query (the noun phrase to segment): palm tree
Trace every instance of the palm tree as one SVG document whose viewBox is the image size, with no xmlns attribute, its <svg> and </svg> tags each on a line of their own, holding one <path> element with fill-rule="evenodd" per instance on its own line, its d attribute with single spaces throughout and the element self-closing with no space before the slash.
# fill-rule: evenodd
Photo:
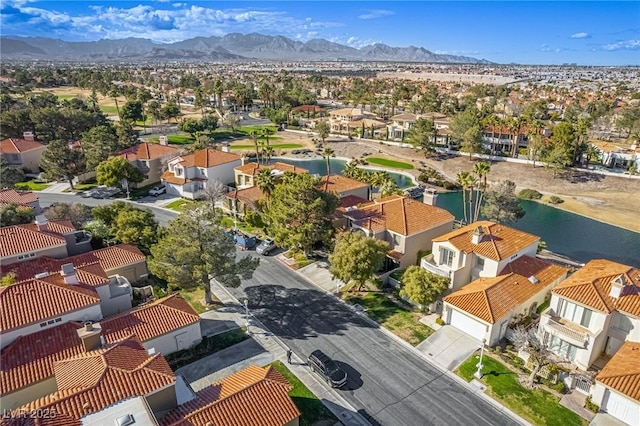
<svg viewBox="0 0 640 426">
<path fill-rule="evenodd" d="M 328 148 L 325 148 L 322 154 L 322 157 L 326 160 L 327 176 L 331 175 L 330 170 L 330 158 L 335 157 L 335 153 L 333 149 L 326 147 Z"/>
<path fill-rule="evenodd" d="M 258 138 L 260 135 L 260 131 L 256 129 L 252 129 L 249 133 L 251 137 L 255 147 L 256 157 L 256 161 L 258 164 L 260 159 L 259 154 Z"/>
<path fill-rule="evenodd" d="M 487 175 L 490 171 L 491 167 L 489 163 L 485 162 L 479 162 L 474 165 L 473 171 L 478 177 L 479 181 L 478 190 L 478 194 L 474 208 L 473 217 L 473 222 L 477 221 L 479 215 L 480 209 L 487 186 Z"/>
<path fill-rule="evenodd" d="M 467 192 L 471 187 L 471 191 L 475 184 L 476 180 L 470 172 L 459 172 L 456 176 L 456 182 L 462 187 L 463 201 L 463 208 L 464 222 L 468 223 L 469 216 L 468 214 L 469 206 L 467 206 Z M 473 194 L 469 194 L 470 198 L 469 203 L 471 203 L 472 195 Z"/>
<path fill-rule="evenodd" d="M 345 166 L 342 173 L 345 176 L 356 180 L 356 176 L 360 170 L 357 166 L 356 162 L 354 161 L 349 161 Z"/>
<path fill-rule="evenodd" d="M 373 186 L 378 188 L 382 188 L 389 180 L 393 180 L 387 172 L 383 171 L 376 171 L 368 173 L 369 183 Z"/>
<path fill-rule="evenodd" d="M 113 88 L 108 92 L 108 96 L 113 98 L 117 111 L 118 117 L 120 117 L 120 114 L 118 100 L 119 92 L 117 88 Z"/>
<path fill-rule="evenodd" d="M 600 158 L 601 152 L 596 146 L 589 144 L 586 149 L 585 151 L 586 161 L 587 169 L 588 167 L 592 158 Z"/>
<path fill-rule="evenodd" d="M 275 130 L 273 128 L 269 127 L 264 127 L 262 130 L 262 134 L 266 139 L 266 144 L 268 148 L 269 146 L 269 136 L 274 134 L 275 132 Z"/>
<path fill-rule="evenodd" d="M 276 178 L 272 173 L 272 169 L 262 168 L 258 173 L 255 178 L 256 185 L 264 194 L 266 198 L 268 204 L 269 199 L 275 188 L 276 184 Z"/>
<path fill-rule="evenodd" d="M 265 160 L 265 164 L 268 164 L 270 161 L 274 153 L 274 148 L 269 146 L 267 146 L 262 149 L 262 153 L 263 157 Z"/>
</svg>

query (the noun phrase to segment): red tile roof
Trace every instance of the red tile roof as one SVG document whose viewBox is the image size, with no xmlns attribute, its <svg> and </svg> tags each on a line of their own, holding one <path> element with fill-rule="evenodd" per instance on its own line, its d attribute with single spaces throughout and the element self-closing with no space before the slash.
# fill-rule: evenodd
<svg viewBox="0 0 640 426">
<path fill-rule="evenodd" d="M 319 183 L 318 187 L 325 191 L 332 192 L 340 193 L 356 189 L 369 187 L 369 185 L 353 179 L 344 176 L 331 174 L 333 175 L 327 176 L 322 176 Z"/>
<path fill-rule="evenodd" d="M 108 343 L 121 340 L 131 335 L 135 335 L 143 342 L 156 338 L 165 334 L 200 322 L 200 317 L 181 296 L 175 294 L 123 313 L 107 318 L 100 322 L 102 333 Z"/>
<path fill-rule="evenodd" d="M 35 149 L 44 148 L 45 145 L 39 142 L 35 141 L 31 141 L 23 139 L 12 138 L 8 138 L 0 141 L 0 153 L 20 153 L 30 151 Z"/>
<path fill-rule="evenodd" d="M 262 368 L 252 365 L 198 392 L 196 398 L 182 405 L 168 413 L 162 420 L 162 424 L 166 426 L 204 426 L 213 424 L 217 426 L 282 426 L 299 417 L 300 413 L 288 394 L 292 387 L 283 376 L 271 366 Z"/>
<path fill-rule="evenodd" d="M 47 230 L 43 232 L 63 235 L 72 233 L 77 230 L 69 220 L 56 220 L 54 221 L 47 221 Z M 17 225 L 36 232 L 42 232 L 38 230 L 38 226 L 34 223 L 28 223 L 30 224 Z"/>
<path fill-rule="evenodd" d="M 251 187 L 233 191 L 224 195 L 230 199 L 236 199 L 236 198 L 245 204 L 252 205 L 256 205 L 257 202 L 264 197 L 263 191 L 257 186 L 253 186 Z"/>
<path fill-rule="evenodd" d="M 367 204 L 354 210 L 342 213 L 352 219 L 357 226 L 377 232 L 385 229 L 406 236 L 415 234 L 450 222 L 453 223 L 454 216 L 446 210 L 425 204 L 406 197 L 396 196 L 391 196 Z"/>
<path fill-rule="evenodd" d="M 442 242 L 447 241 L 460 250 L 466 253 L 476 253 L 487 258 L 499 261 L 504 259 L 533 244 L 537 243 L 540 239 L 539 237 L 501 224 L 497 224 L 489 221 L 478 221 L 465 226 L 433 239 L 433 242 Z M 472 242 L 472 236 L 474 232 L 478 228 L 482 229 L 483 234 L 479 243 L 474 245 Z"/>
<path fill-rule="evenodd" d="M 27 404 L 20 409 L 28 411 L 48 409 L 78 419 L 86 415 L 103 409 L 123 399 L 151 394 L 175 383 L 175 376 L 164 357 L 158 353 L 150 357 L 137 339 L 129 339 L 111 346 L 67 359 L 53 364 L 59 391 Z"/>
<path fill-rule="evenodd" d="M 553 291 L 556 294 L 602 312 L 610 313 L 616 310 L 628 313 L 640 318 L 640 269 L 635 268 L 605 259 L 597 259 L 589 262 L 557 286 Z M 620 297 L 616 298 L 610 296 L 612 281 L 623 275 L 626 284 L 623 288 Z"/>
<path fill-rule="evenodd" d="M 181 150 L 177 148 L 165 145 L 144 142 L 133 146 L 119 153 L 119 155 L 130 161 L 139 160 L 151 160 L 173 155 L 178 156 Z"/>
<path fill-rule="evenodd" d="M 626 341 L 620 348 L 599 373 L 596 377 L 596 381 L 600 382 L 606 386 L 635 400 L 640 402 L 640 342 L 636 342 Z"/>
<path fill-rule="evenodd" d="M 74 285 L 64 284 L 59 273 L 40 279 L 32 279 L 0 288 L 0 304 L 1 310 L 0 331 L 5 332 L 31 324 L 37 323 L 43 320 L 60 316 L 68 312 L 99 305 L 100 300 L 94 288 L 84 285 Z"/>
<path fill-rule="evenodd" d="M 34 231 L 23 225 L 17 225 L 0 228 L 0 258 L 12 257 L 24 253 L 33 252 L 55 247 L 66 246 L 66 240 L 62 235 L 46 232 Z"/>
<path fill-rule="evenodd" d="M 21 336 L 0 352 L 0 396 L 10 393 L 53 376 L 54 372 L 53 366 L 55 362 L 83 353 L 85 349 L 77 333 L 82 324 L 75 322 L 68 322 L 58 326 L 42 330 L 32 334 Z"/>
<path fill-rule="evenodd" d="M 207 148 L 195 152 L 195 153 L 182 156 L 180 163 L 184 168 L 193 167 L 209 168 L 223 164 L 242 160 L 239 155 L 209 148 Z"/>
<path fill-rule="evenodd" d="M 38 198 L 36 194 L 30 191 L 20 192 L 13 189 L 2 189 L 0 192 L 0 203 L 14 204 L 23 205 L 27 205 L 31 203 L 38 202 Z"/>
<path fill-rule="evenodd" d="M 292 172 L 298 174 L 308 173 L 308 170 L 300 167 L 279 162 L 269 165 L 264 165 L 253 162 L 250 162 L 243 165 L 235 167 L 234 170 L 238 171 L 246 175 L 251 175 L 253 176 L 257 175 L 259 171 L 263 169 L 278 170 L 284 172 Z"/>
</svg>

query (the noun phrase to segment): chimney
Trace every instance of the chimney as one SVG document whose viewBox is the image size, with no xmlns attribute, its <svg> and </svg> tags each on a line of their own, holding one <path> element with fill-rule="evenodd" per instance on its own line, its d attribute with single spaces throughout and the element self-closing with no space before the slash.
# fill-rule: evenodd
<svg viewBox="0 0 640 426">
<path fill-rule="evenodd" d="M 226 152 L 229 153 L 230 151 L 230 147 L 228 143 L 223 143 L 221 149 L 222 152 Z"/>
<path fill-rule="evenodd" d="M 35 140 L 33 132 L 29 131 L 27 132 L 23 132 L 23 139 L 29 141 L 33 141 Z"/>
<path fill-rule="evenodd" d="M 482 243 L 482 238 L 484 233 L 482 227 L 483 226 L 479 226 L 475 229 L 474 230 L 472 236 L 472 244 L 479 244 L 481 241 Z"/>
<path fill-rule="evenodd" d="M 423 197 L 423 202 L 428 205 L 435 206 L 436 206 L 437 202 L 437 199 L 438 195 L 437 190 L 428 188 L 424 190 Z"/>
<path fill-rule="evenodd" d="M 61 274 L 64 280 L 65 284 L 69 284 L 71 285 L 75 284 L 79 284 L 77 277 L 77 273 L 73 263 L 62 264 L 61 270 Z"/>
<path fill-rule="evenodd" d="M 101 327 L 99 323 L 86 322 L 83 327 L 77 330 L 78 336 L 82 341 L 85 351 L 88 352 L 97 349 L 101 347 L 103 343 L 101 333 Z"/>
<path fill-rule="evenodd" d="M 241 165 L 244 166 L 246 162 L 246 158 L 247 157 L 243 156 L 241 158 Z"/>
<path fill-rule="evenodd" d="M 624 288 L 627 283 L 624 274 L 619 275 L 619 276 L 612 280 L 611 285 L 611 289 L 609 295 L 614 298 L 619 298 L 622 294 Z"/>
<path fill-rule="evenodd" d="M 168 145 L 168 141 L 167 136 L 163 135 L 159 136 L 159 144 L 164 146 Z"/>
<path fill-rule="evenodd" d="M 47 231 L 48 229 L 48 219 L 43 215 L 37 215 L 35 219 L 35 223 L 37 227 L 40 232 Z"/>
</svg>

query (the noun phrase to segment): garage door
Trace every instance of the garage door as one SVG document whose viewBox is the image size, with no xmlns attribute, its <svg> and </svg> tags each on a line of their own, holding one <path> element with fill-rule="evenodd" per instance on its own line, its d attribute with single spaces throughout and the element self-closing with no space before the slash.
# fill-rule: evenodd
<svg viewBox="0 0 640 426">
<path fill-rule="evenodd" d="M 640 404 L 629 399 L 617 393 L 607 390 L 606 401 L 603 408 L 611 415 L 624 422 L 630 425 L 636 425 L 640 424 Z"/>
<path fill-rule="evenodd" d="M 450 324 L 473 337 L 479 340 L 485 339 L 486 331 L 486 325 L 485 325 L 462 313 L 456 310 L 451 310 L 450 319 Z"/>
</svg>

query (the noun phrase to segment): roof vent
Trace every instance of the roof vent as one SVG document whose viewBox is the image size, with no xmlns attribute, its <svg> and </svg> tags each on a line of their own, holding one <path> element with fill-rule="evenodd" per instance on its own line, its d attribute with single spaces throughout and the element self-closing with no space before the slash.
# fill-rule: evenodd
<svg viewBox="0 0 640 426">
<path fill-rule="evenodd" d="M 128 426 L 134 424 L 135 424 L 135 420 L 132 414 L 127 414 L 118 418 L 117 418 L 115 422 L 117 426 Z"/>
<path fill-rule="evenodd" d="M 536 284 L 540 281 L 533 275 L 532 275 L 527 279 L 533 284 Z"/>
<path fill-rule="evenodd" d="M 150 355 L 150 356 L 155 354 L 156 352 L 155 348 L 152 347 L 147 350 L 148 355 Z"/>
<path fill-rule="evenodd" d="M 45 272 L 47 271 L 43 272 L 42 272 L 35 275 L 34 278 L 39 279 L 47 277 L 50 275 L 49 272 Z"/>
</svg>

